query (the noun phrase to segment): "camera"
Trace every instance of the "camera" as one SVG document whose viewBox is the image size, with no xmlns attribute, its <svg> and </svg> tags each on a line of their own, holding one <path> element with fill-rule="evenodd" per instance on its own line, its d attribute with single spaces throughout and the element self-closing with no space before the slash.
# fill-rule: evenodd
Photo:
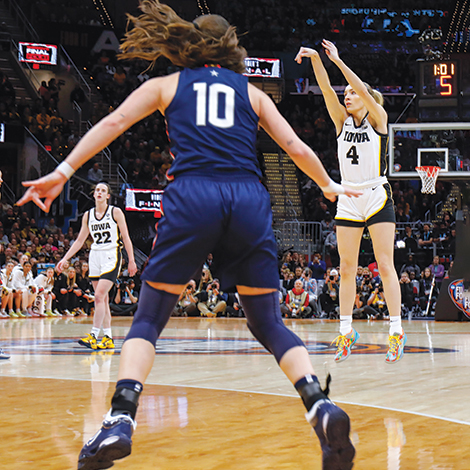
<svg viewBox="0 0 470 470">
<path fill-rule="evenodd" d="M 120 285 L 119 283 L 119 289 L 121 290 L 125 290 L 128 284 L 128 283 L 124 281 L 121 281 Z"/>
<path fill-rule="evenodd" d="M 330 280 L 334 280 L 335 278 L 335 276 L 334 275 L 330 275 L 329 278 Z"/>
</svg>

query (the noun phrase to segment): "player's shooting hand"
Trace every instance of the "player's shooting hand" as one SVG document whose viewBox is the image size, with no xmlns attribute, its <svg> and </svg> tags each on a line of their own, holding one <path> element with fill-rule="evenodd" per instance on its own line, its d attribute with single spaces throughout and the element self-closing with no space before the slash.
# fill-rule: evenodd
<svg viewBox="0 0 470 470">
<path fill-rule="evenodd" d="M 322 45 L 327 55 L 330 59 L 330 60 L 334 62 L 338 60 L 339 60 L 339 54 L 337 49 L 334 43 L 325 39 L 322 41 Z"/>
<path fill-rule="evenodd" d="M 39 208 L 48 213 L 52 203 L 61 192 L 68 179 L 59 171 L 53 171 L 53 172 L 36 180 L 23 182 L 23 186 L 28 187 L 27 191 L 17 203 L 17 205 L 21 206 L 31 201 L 35 203 Z M 46 198 L 44 202 L 40 199 Z"/>
<path fill-rule="evenodd" d="M 304 57 L 309 57 L 313 60 L 314 58 L 319 57 L 319 55 L 317 51 L 311 48 L 301 47 L 294 60 L 299 64 L 301 64 L 303 56 Z"/>
</svg>

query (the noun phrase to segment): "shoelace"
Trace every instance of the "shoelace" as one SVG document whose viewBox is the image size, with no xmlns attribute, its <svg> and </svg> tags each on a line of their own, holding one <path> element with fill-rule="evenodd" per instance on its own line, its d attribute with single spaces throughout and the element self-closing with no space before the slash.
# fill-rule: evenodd
<svg viewBox="0 0 470 470">
<path fill-rule="evenodd" d="M 400 337 L 396 336 L 390 336 L 389 339 L 389 350 L 391 354 L 396 354 L 398 347 L 399 347 Z"/>
<path fill-rule="evenodd" d="M 336 347 L 337 345 L 338 349 L 342 349 L 345 347 L 349 346 L 348 342 L 349 344 L 351 341 L 352 340 L 343 335 L 340 335 L 334 339 L 330 344 L 336 343 L 335 344 Z"/>
</svg>

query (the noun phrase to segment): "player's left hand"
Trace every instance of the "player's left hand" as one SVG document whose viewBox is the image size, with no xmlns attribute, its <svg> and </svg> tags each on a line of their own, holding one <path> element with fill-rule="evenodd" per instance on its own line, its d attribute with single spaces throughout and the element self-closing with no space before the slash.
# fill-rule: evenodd
<svg viewBox="0 0 470 470">
<path fill-rule="evenodd" d="M 130 276 L 134 276 L 135 275 L 137 271 L 137 267 L 135 261 L 130 261 L 128 267 L 128 272 Z"/>
<path fill-rule="evenodd" d="M 28 189 L 21 199 L 15 204 L 21 206 L 30 201 L 34 202 L 39 208 L 48 213 L 52 203 L 61 192 L 68 179 L 59 171 L 53 171 L 53 172 L 43 177 L 36 180 L 23 182 L 23 186 L 28 187 Z M 40 199 L 45 198 L 44 202 Z"/>
</svg>

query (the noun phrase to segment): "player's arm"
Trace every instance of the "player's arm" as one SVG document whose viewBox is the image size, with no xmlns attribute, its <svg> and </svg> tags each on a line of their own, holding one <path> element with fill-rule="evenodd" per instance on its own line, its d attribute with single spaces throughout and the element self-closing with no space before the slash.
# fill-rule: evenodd
<svg viewBox="0 0 470 470">
<path fill-rule="evenodd" d="M 116 110 L 104 118 L 89 130 L 59 167 L 51 173 L 37 180 L 22 182 L 28 189 L 23 197 L 16 203 L 20 206 L 32 201 L 47 213 L 53 201 L 60 193 L 64 185 L 74 172 L 86 162 L 116 139 L 120 135 L 138 121 L 148 116 L 157 110 L 161 104 L 161 95 L 167 83 L 168 77 L 162 77 L 149 80 L 136 89 Z M 40 200 L 46 198 L 44 202 Z"/>
<path fill-rule="evenodd" d="M 310 147 L 307 146 L 297 135 L 282 115 L 280 114 L 272 100 L 263 92 L 250 84 L 249 89 L 250 102 L 251 102 L 255 111 L 258 115 L 260 124 L 273 139 L 292 159 L 299 168 L 317 183 L 325 195 L 329 200 L 334 201 L 337 194 L 346 194 L 349 196 L 360 196 L 361 192 L 345 188 L 331 180 L 320 160 Z"/>
<path fill-rule="evenodd" d="M 128 268 L 130 276 L 134 276 L 137 271 L 134 255 L 133 247 L 132 242 L 130 238 L 127 225 L 124 214 L 120 208 L 113 208 L 113 216 L 117 223 L 120 231 L 121 235 L 128 257 Z"/>
<path fill-rule="evenodd" d="M 345 108 L 339 101 L 337 94 L 331 85 L 328 74 L 324 66 L 320 56 L 316 50 L 309 48 L 301 47 L 295 59 L 296 62 L 300 64 L 303 57 L 310 58 L 315 77 L 323 95 L 328 112 L 335 125 L 337 135 L 341 132 L 344 121 L 348 118 L 348 114 Z"/>
<path fill-rule="evenodd" d="M 72 258 L 82 247 L 89 235 L 88 222 L 88 212 L 86 212 L 82 219 L 82 223 L 80 231 L 78 237 L 59 263 L 57 265 L 57 269 L 59 273 L 62 272 L 64 263 L 68 260 Z"/>
<path fill-rule="evenodd" d="M 323 40 L 322 44 L 325 49 L 326 53 L 332 62 L 340 69 L 344 76 L 355 92 L 359 95 L 367 109 L 371 120 L 376 124 L 372 126 L 378 131 L 385 134 L 387 131 L 388 116 L 384 108 L 379 104 L 375 100 L 368 91 L 362 80 L 340 59 L 337 48 L 331 41 Z"/>
</svg>

